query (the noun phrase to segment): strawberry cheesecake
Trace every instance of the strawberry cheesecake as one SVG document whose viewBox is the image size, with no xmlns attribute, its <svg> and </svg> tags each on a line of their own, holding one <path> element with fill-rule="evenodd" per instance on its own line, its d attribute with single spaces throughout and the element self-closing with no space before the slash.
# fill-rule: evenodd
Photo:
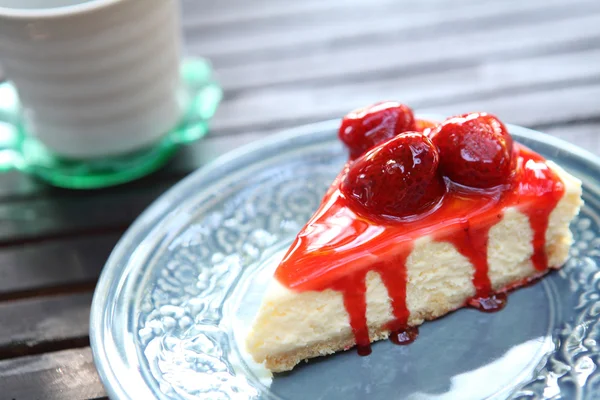
<svg viewBox="0 0 600 400">
<path fill-rule="evenodd" d="M 417 338 L 419 325 L 465 306 L 488 312 L 500 310 L 505 304 L 507 291 L 526 285 L 565 263 L 573 239 L 568 226 L 581 208 L 581 182 L 554 163 L 513 140 L 503 123 L 488 113 L 470 113 L 449 118 L 439 124 L 415 119 L 409 107 L 395 102 L 382 102 L 350 113 L 342 121 L 338 135 L 349 151 L 349 159 L 327 192 L 318 210 L 302 229 L 276 269 L 246 341 L 247 349 L 254 359 L 274 372 L 289 371 L 302 360 L 356 347 L 360 355 L 369 355 L 371 342 L 389 337 L 395 344 L 408 344 Z"/>
</svg>

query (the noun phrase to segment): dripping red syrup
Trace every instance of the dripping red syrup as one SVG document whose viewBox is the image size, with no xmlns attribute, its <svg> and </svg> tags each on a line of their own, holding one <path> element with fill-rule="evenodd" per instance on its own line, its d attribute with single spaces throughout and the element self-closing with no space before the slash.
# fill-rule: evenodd
<svg viewBox="0 0 600 400">
<path fill-rule="evenodd" d="M 299 234 L 275 273 L 276 279 L 283 285 L 294 291 L 321 291 L 332 289 L 342 293 L 359 354 L 366 355 L 371 353 L 366 314 L 366 280 L 369 271 L 378 272 L 391 298 L 394 320 L 389 323 L 393 343 L 408 344 L 417 337 L 417 329 L 408 325 L 410 313 L 406 303 L 406 260 L 413 248 L 414 241 L 424 236 L 435 235 L 434 240 L 451 242 L 475 267 L 473 279 L 476 295 L 465 304 L 486 312 L 498 311 L 506 302 L 505 291 L 521 285 L 517 284 L 495 291 L 491 287 L 487 254 L 489 232 L 503 217 L 503 209 L 515 207 L 528 216 L 533 233 L 532 243 L 534 251 L 531 261 L 542 276 L 548 270 L 545 237 L 550 214 L 564 194 L 564 184 L 539 155 L 515 142 L 513 155 L 517 158 L 514 173 L 509 184 L 491 189 L 450 188 L 434 209 L 415 218 L 387 219 L 355 212 L 339 189 L 339 176 L 327 193 L 319 209 Z"/>
<path fill-rule="evenodd" d="M 371 346 L 370 344 L 366 345 L 357 345 L 359 344 L 356 345 L 357 353 L 360 356 L 367 356 L 371 354 L 372 352 Z"/>
</svg>

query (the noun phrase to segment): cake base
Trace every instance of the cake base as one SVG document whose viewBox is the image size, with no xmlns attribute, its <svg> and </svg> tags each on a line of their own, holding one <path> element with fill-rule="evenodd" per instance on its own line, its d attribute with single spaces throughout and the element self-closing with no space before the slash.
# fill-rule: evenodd
<svg viewBox="0 0 600 400">
<path fill-rule="evenodd" d="M 354 336 L 352 332 L 346 332 L 346 333 L 330 339 L 290 351 L 283 353 L 267 355 L 264 361 L 264 365 L 271 371 L 275 373 L 287 372 L 303 361 L 308 362 L 309 359 L 322 356 L 331 355 L 337 352 L 350 350 L 354 350 L 356 345 Z M 413 314 L 409 320 L 409 326 L 414 327 L 418 327 L 426 321 L 434 320 L 449 314 L 459 309 L 470 306 L 466 303 L 470 297 L 465 298 L 465 304 L 458 307 L 452 308 L 445 304 L 439 304 L 434 308 Z M 537 273 L 496 291 L 496 293 L 505 293 L 536 282 L 551 271 L 560 268 L 555 267 L 541 273 Z M 387 323 L 369 327 L 369 335 L 371 342 L 388 339 L 390 335 L 391 331 L 386 328 Z"/>
</svg>

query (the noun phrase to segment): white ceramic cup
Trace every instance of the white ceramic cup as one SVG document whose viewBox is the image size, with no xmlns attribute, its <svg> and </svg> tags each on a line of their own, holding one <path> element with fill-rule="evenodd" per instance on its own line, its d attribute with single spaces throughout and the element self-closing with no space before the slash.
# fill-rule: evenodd
<svg viewBox="0 0 600 400">
<path fill-rule="evenodd" d="M 61 156 L 82 159 L 104 157 L 127 153 L 150 146 L 176 125 L 182 114 L 179 71 L 181 34 L 179 0 L 0 0 L 0 63 L 7 77 L 16 87 L 23 109 L 23 117 L 28 134 L 36 137 L 51 150 Z"/>
</svg>

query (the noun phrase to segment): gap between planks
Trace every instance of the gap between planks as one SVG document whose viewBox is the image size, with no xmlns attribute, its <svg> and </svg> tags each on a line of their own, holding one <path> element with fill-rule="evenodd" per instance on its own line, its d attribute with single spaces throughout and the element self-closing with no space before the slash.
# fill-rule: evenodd
<svg viewBox="0 0 600 400">
<path fill-rule="evenodd" d="M 11 291 L 10 290 L 0 294 L 0 306 L 7 302 L 13 302 L 26 299 L 43 297 L 44 298 L 55 297 L 72 294 L 93 292 L 96 286 L 99 274 L 97 275 L 94 280 L 83 282 L 59 284 L 52 286 Z"/>
</svg>

